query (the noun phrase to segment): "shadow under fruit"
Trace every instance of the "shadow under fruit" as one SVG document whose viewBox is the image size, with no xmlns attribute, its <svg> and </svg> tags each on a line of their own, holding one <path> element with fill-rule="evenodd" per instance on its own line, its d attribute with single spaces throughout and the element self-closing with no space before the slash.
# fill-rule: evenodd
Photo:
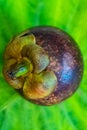
<svg viewBox="0 0 87 130">
<path fill-rule="evenodd" d="M 76 90 L 78 87 L 82 77 L 83 71 L 83 61 L 81 53 L 76 43 L 68 34 L 57 28 L 53 27 L 44 26 L 42 27 L 34 27 L 20 34 L 11 40 L 10 42 L 6 48 L 4 58 L 5 63 L 4 64 L 3 73 L 5 78 L 8 83 L 20 93 L 23 97 L 32 102 L 41 105 L 52 105 L 58 103 L 72 95 Z"/>
</svg>

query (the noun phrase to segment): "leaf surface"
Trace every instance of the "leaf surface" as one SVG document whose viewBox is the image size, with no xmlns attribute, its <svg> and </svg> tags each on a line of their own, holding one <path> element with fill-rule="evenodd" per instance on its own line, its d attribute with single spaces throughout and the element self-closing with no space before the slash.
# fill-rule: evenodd
<svg viewBox="0 0 87 130">
<path fill-rule="evenodd" d="M 36 0 L 13 0 L 15 1 L 10 0 L 6 1 L 4 0 L 0 0 L 0 130 L 85 130 L 87 129 L 87 125 L 86 120 L 87 114 L 86 110 L 87 110 L 87 60 L 87 27 L 86 21 L 87 23 L 87 1 L 85 0 L 66 0 L 68 1 L 62 0 L 42 0 L 44 1 Z M 81 49 L 84 61 L 84 72 L 83 79 L 78 90 L 77 91 L 72 97 L 65 101 L 60 104 L 49 107 L 38 106 L 31 103 L 22 98 L 18 93 L 7 84 L 4 78 L 2 73 L 3 65 L 3 56 L 5 48 L 12 37 L 25 30 L 33 26 L 37 26 L 40 25 L 50 25 L 58 27 L 69 33 L 76 41 Z"/>
</svg>

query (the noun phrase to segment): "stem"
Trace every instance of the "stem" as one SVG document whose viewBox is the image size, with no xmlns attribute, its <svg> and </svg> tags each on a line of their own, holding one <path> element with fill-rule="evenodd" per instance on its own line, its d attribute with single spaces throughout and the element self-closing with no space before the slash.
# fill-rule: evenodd
<svg viewBox="0 0 87 130">
<path fill-rule="evenodd" d="M 26 60 L 23 60 L 23 61 L 16 65 L 14 65 L 16 66 L 12 68 L 11 73 L 13 76 L 14 77 L 19 78 L 17 77 L 23 76 L 29 72 L 32 72 L 33 68 L 33 67 L 30 61 L 28 59 L 28 63 Z"/>
</svg>

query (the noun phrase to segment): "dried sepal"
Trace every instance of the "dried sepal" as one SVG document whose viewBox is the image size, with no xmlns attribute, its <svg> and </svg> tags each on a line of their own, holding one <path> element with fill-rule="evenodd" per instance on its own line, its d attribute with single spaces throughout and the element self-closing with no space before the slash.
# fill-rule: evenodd
<svg viewBox="0 0 87 130">
<path fill-rule="evenodd" d="M 43 71 L 42 73 L 36 74 L 30 74 L 27 78 L 24 84 L 23 89 L 24 96 L 28 99 L 36 99 L 43 98 L 47 96 L 52 93 L 55 88 L 57 84 L 57 80 L 56 76 L 53 72 L 47 71 Z"/>
</svg>

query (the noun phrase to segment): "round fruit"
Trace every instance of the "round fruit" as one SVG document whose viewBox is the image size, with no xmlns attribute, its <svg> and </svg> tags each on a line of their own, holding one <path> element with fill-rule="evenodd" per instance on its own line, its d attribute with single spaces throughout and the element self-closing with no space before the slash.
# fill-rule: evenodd
<svg viewBox="0 0 87 130">
<path fill-rule="evenodd" d="M 71 96 L 76 90 L 78 87 L 82 77 L 83 71 L 83 61 L 81 53 L 76 43 L 68 34 L 58 28 L 45 26 L 43 27 L 33 27 L 17 36 L 13 39 L 11 41 L 8 45 L 5 51 L 5 55 L 4 57 L 5 63 L 3 71 L 4 76 L 8 83 L 16 89 L 23 97 L 32 102 L 41 105 L 52 105 L 60 102 Z"/>
</svg>

